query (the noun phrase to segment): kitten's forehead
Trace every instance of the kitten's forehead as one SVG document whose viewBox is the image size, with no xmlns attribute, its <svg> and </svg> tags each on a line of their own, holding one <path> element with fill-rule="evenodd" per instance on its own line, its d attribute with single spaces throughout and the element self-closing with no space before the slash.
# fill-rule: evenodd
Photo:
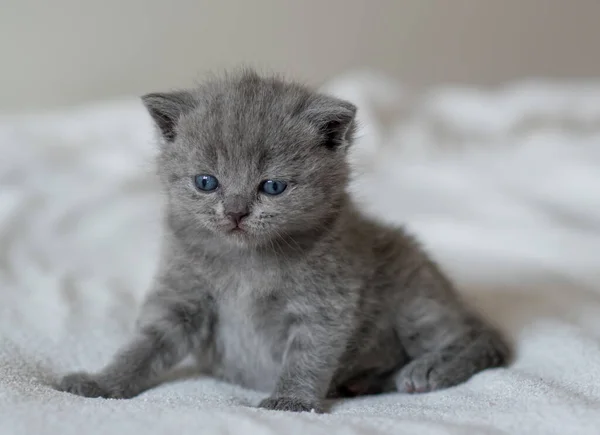
<svg viewBox="0 0 600 435">
<path fill-rule="evenodd" d="M 305 154 L 307 146 L 317 138 L 314 126 L 300 116 L 310 97 L 308 93 L 292 85 L 263 80 L 256 81 L 248 80 L 227 86 L 208 86 L 201 91 L 199 107 L 185 116 L 180 125 L 181 135 L 184 141 L 197 150 L 197 156 L 212 166 L 227 166 L 231 171 L 243 174 L 253 170 L 279 166 L 286 161 L 292 161 Z"/>
</svg>

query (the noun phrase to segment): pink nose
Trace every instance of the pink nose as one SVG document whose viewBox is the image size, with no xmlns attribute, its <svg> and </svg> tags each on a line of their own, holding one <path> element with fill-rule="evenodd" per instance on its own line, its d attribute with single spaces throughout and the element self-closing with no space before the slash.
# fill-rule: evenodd
<svg viewBox="0 0 600 435">
<path fill-rule="evenodd" d="M 246 211 L 242 211 L 240 212 L 231 212 L 227 213 L 227 215 L 232 222 L 236 224 L 236 226 L 239 226 L 242 220 L 247 216 L 248 216 L 248 212 Z"/>
</svg>

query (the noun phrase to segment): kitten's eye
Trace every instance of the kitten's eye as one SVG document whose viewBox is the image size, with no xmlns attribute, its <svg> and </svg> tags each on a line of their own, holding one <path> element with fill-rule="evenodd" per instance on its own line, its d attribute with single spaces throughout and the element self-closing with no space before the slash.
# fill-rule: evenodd
<svg viewBox="0 0 600 435">
<path fill-rule="evenodd" d="M 284 181 L 276 180 L 266 180 L 261 184 L 260 190 L 269 195 L 278 195 L 284 192 L 288 184 Z"/>
<path fill-rule="evenodd" d="M 194 180 L 195 184 L 198 189 L 205 192 L 211 192 L 217 189 L 219 185 L 217 178 L 211 175 L 195 175 Z"/>
</svg>

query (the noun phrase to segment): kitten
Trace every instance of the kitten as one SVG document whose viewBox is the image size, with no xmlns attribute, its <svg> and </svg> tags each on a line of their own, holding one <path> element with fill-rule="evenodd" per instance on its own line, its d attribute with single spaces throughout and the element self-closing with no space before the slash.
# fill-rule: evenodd
<svg viewBox="0 0 600 435">
<path fill-rule="evenodd" d="M 160 138 L 158 169 L 168 202 L 162 256 L 153 287 L 143 307 L 135 335 L 103 370 L 96 374 L 77 373 L 64 377 L 57 388 L 86 397 L 128 398 L 139 394 L 163 373 L 190 354 L 196 355 L 203 370 L 219 378 L 271 394 L 258 405 L 265 409 L 322 412 L 324 398 L 395 391 L 410 393 L 430 391 L 457 385 L 483 369 L 505 365 L 510 350 L 497 331 L 462 304 L 451 283 L 412 237 L 399 228 L 382 225 L 360 214 L 347 192 L 349 173 L 347 152 L 353 141 L 356 108 L 351 103 L 312 91 L 303 86 L 247 71 L 207 82 L 195 90 L 145 95 L 142 99 L 157 127 Z"/>
</svg>

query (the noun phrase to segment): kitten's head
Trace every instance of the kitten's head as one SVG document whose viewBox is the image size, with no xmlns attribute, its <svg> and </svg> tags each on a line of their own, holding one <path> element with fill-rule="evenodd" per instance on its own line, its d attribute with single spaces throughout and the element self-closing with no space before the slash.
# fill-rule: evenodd
<svg viewBox="0 0 600 435">
<path fill-rule="evenodd" d="M 249 246 L 268 244 L 279 238 L 310 232 L 320 228 L 335 217 L 344 201 L 349 172 L 346 156 L 354 131 L 355 106 L 348 102 L 314 92 L 302 86 L 273 78 L 262 78 L 250 70 L 235 75 L 213 80 L 192 91 L 148 94 L 142 98 L 161 135 L 161 144 L 158 162 L 159 172 L 169 199 L 169 213 L 178 225 L 205 235 L 207 231 L 229 242 Z"/>
</svg>

